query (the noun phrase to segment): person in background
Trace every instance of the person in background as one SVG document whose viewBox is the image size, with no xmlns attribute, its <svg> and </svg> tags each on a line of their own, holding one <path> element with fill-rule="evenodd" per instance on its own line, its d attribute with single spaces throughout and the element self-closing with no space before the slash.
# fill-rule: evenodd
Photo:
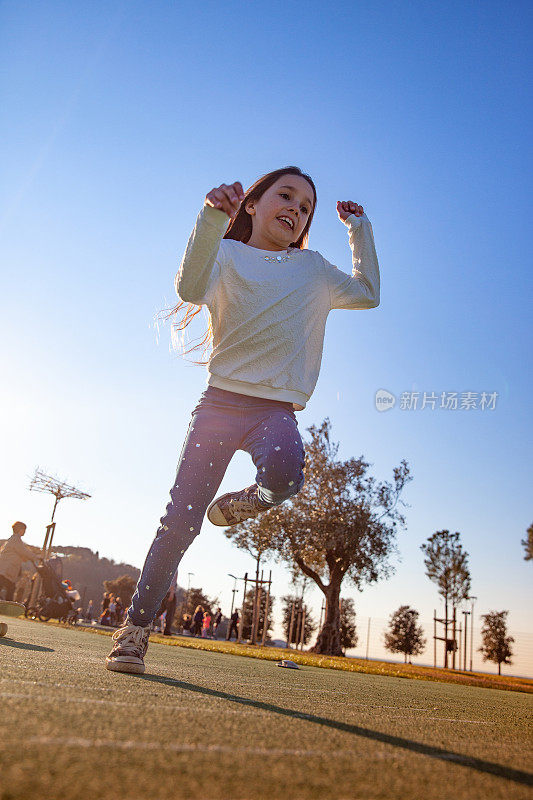
<svg viewBox="0 0 533 800">
<path fill-rule="evenodd" d="M 216 612 L 213 623 L 213 634 L 214 638 L 217 638 L 217 631 L 222 619 L 222 615 L 221 608 L 219 607 Z"/>
<path fill-rule="evenodd" d="M 103 594 L 103 596 L 101 604 L 101 612 L 103 613 L 108 608 L 110 600 L 111 595 L 112 594 L 106 591 Z"/>
<path fill-rule="evenodd" d="M 108 608 L 110 616 L 111 623 L 112 627 L 116 625 L 116 603 L 115 598 L 112 593 L 110 596 Z"/>
<path fill-rule="evenodd" d="M 200 636 L 203 622 L 203 616 L 204 610 L 202 606 L 198 605 L 195 610 L 192 621 L 191 631 L 193 636 Z"/>
<path fill-rule="evenodd" d="M 173 633 L 171 627 L 173 622 L 176 608 L 177 596 L 177 582 L 178 570 L 176 570 L 173 577 L 170 587 L 162 602 L 159 612 L 161 614 L 166 611 L 165 624 L 163 635 L 169 636 Z"/>
<path fill-rule="evenodd" d="M 85 620 L 89 622 L 92 622 L 94 614 L 93 611 L 93 601 L 91 600 L 90 599 L 85 613 Z"/>
<path fill-rule="evenodd" d="M 187 635 L 191 635 L 191 626 L 192 622 L 191 615 L 187 613 L 186 612 L 183 616 L 183 620 L 182 629 L 183 633 Z"/>
<path fill-rule="evenodd" d="M 21 541 L 26 531 L 27 525 L 20 521 L 16 521 L 12 526 L 13 534 L 3 545 L 0 549 L 0 597 L 3 589 L 5 593 L 5 600 L 13 600 L 16 582 L 21 570 L 22 564 L 35 558 L 34 552 Z"/>
<path fill-rule="evenodd" d="M 117 597 L 115 601 L 116 607 L 115 614 L 116 624 L 117 626 L 121 625 L 124 611 L 124 606 L 121 601 L 120 597 Z"/>
<path fill-rule="evenodd" d="M 238 632 L 239 614 L 236 609 L 232 614 L 230 620 L 230 625 L 228 631 L 227 638 L 228 642 L 231 638 L 232 632 L 234 632 L 236 640 L 238 639 Z"/>
<path fill-rule="evenodd" d="M 209 611 L 205 611 L 203 615 L 202 628 L 202 638 L 208 638 L 211 625 L 211 616 Z"/>
<path fill-rule="evenodd" d="M 64 586 L 67 595 L 73 602 L 80 601 L 81 597 L 78 591 L 72 585 L 71 581 L 67 578 L 62 582 Z"/>
<path fill-rule="evenodd" d="M 107 626 L 112 626 L 111 618 L 111 614 L 109 608 L 109 607 L 104 610 L 100 616 L 98 621 L 100 625 Z"/>
</svg>

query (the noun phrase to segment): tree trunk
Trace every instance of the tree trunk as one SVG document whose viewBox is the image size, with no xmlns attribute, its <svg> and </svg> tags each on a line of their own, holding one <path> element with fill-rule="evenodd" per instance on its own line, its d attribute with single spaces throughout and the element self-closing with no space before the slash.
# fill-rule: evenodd
<svg viewBox="0 0 533 800">
<path fill-rule="evenodd" d="M 343 656 L 340 632 L 340 613 L 339 604 L 341 580 L 330 583 L 325 589 L 326 608 L 324 624 L 318 636 L 316 644 L 311 648 L 311 652 L 330 655 Z"/>
<path fill-rule="evenodd" d="M 498 674 L 501 675 L 501 662 L 499 662 L 498 665 Z"/>
</svg>

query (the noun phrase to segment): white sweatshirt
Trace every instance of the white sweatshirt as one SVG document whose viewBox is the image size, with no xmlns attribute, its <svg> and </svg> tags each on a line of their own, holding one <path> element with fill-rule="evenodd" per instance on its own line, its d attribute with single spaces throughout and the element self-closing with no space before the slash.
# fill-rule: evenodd
<svg viewBox="0 0 533 800">
<path fill-rule="evenodd" d="M 200 305 L 205 304 L 210 311 L 213 334 L 213 348 L 207 367 L 207 385 L 247 395 L 292 402 L 295 410 L 303 410 L 314 390 L 320 370 L 326 321 L 331 309 L 369 309 L 377 307 L 380 301 L 380 275 L 371 224 L 365 213 L 359 217 L 352 214 L 346 219 L 353 266 L 351 275 L 342 271 L 325 259 L 317 250 L 290 248 L 291 259 L 285 262 L 270 262 L 264 258 L 287 254 L 259 249 L 236 240 L 222 238 L 230 221 L 226 213 L 205 203 L 199 213 L 175 279 L 175 288 L 180 300 Z"/>
</svg>

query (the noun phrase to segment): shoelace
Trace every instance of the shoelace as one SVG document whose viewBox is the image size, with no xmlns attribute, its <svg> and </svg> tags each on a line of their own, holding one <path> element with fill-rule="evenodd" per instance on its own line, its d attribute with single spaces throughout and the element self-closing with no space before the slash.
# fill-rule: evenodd
<svg viewBox="0 0 533 800">
<path fill-rule="evenodd" d="M 112 640 L 120 644 L 120 649 L 131 651 L 137 655 L 141 655 L 149 635 L 149 630 L 145 630 L 142 626 L 129 625 L 125 628 L 119 629 L 112 634 Z"/>
</svg>

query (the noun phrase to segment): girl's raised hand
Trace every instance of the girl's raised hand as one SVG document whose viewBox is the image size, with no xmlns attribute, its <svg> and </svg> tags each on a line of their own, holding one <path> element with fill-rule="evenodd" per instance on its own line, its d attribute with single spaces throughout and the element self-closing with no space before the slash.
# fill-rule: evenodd
<svg viewBox="0 0 533 800">
<path fill-rule="evenodd" d="M 351 201 L 337 201 L 337 212 L 339 217 L 341 221 L 345 221 L 350 214 L 355 214 L 357 216 L 361 216 L 364 212 L 363 207 Z"/>
<path fill-rule="evenodd" d="M 215 208 L 222 210 L 231 218 L 235 216 L 244 197 L 244 191 L 241 183 L 237 181 L 230 185 L 222 184 L 218 187 L 213 189 L 206 195 L 205 202 Z"/>
</svg>

